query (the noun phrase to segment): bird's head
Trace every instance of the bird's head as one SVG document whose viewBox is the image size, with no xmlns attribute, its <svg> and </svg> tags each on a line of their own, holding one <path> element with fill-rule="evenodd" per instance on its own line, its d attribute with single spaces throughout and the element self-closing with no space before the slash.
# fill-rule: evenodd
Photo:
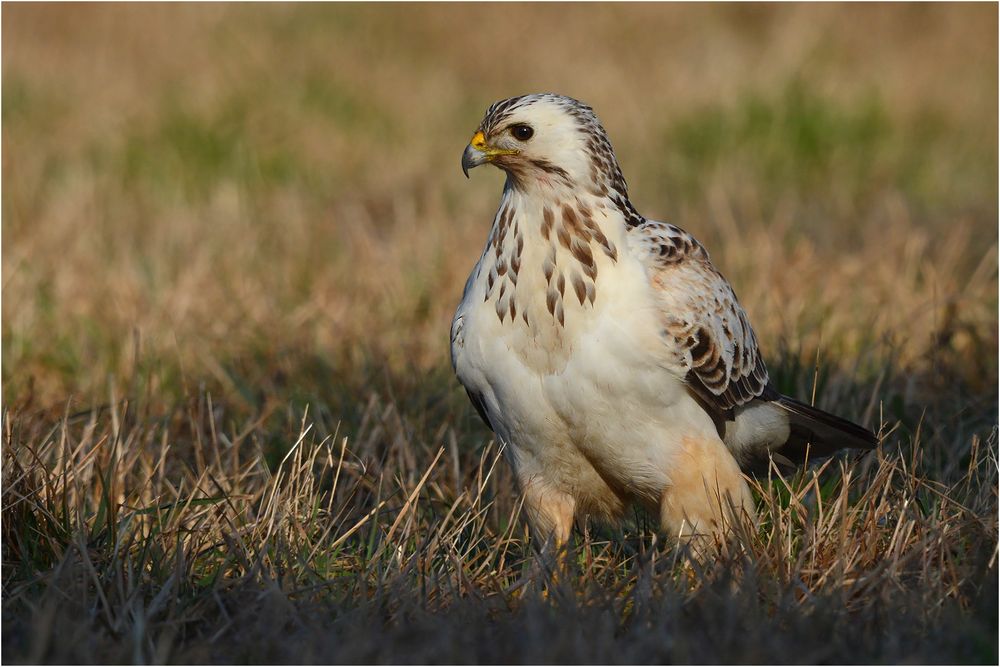
<svg viewBox="0 0 1000 667">
<path fill-rule="evenodd" d="M 527 187 L 534 183 L 563 184 L 570 187 L 581 187 L 603 197 L 613 191 L 627 197 L 625 184 L 606 133 L 590 107 L 572 98 L 547 93 L 528 95 L 501 100 L 490 106 L 463 154 L 462 167 L 467 177 L 468 170 L 485 163 L 490 163 L 504 170 L 515 187 Z"/>
</svg>

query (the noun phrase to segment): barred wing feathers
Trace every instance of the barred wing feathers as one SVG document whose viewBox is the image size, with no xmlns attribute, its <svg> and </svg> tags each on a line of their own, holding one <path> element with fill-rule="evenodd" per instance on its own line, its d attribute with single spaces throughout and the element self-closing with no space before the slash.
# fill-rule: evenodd
<svg viewBox="0 0 1000 667">
<path fill-rule="evenodd" d="M 670 360 L 679 366 L 690 388 L 713 409 L 724 415 L 730 415 L 733 408 L 744 405 L 759 397 L 770 399 L 777 396 L 768 386 L 768 374 L 758 348 L 757 341 L 746 314 L 728 282 L 711 264 L 707 251 L 688 233 L 674 225 L 646 220 L 629 232 L 646 267 L 662 317 L 662 335 Z"/>
</svg>

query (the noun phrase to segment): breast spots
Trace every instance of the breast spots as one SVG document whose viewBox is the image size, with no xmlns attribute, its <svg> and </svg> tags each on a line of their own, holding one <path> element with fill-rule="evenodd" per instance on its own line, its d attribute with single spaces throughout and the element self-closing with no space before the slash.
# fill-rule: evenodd
<svg viewBox="0 0 1000 667">
<path fill-rule="evenodd" d="M 493 297 L 496 315 L 502 323 L 507 316 L 513 323 L 519 310 L 516 288 L 518 276 L 521 266 L 521 256 L 524 246 L 524 241 L 512 206 L 504 204 L 498 213 L 494 230 L 490 242 L 495 259 L 487 277 L 487 286 L 484 301 L 488 301 Z M 519 308 L 523 316 L 525 309 Z"/>
</svg>

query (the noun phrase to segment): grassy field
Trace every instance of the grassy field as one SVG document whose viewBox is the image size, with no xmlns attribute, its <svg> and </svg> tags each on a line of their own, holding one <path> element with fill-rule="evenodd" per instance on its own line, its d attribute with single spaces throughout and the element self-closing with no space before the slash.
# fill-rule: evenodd
<svg viewBox="0 0 1000 667">
<path fill-rule="evenodd" d="M 4 5 L 2 12 L 2 601 L 3 662 L 997 662 L 998 154 L 996 5 L 253 5 L 179 5 Z M 568 575 L 546 585 L 536 567 L 509 469 L 450 371 L 448 325 L 497 205 L 503 175 L 487 170 L 462 178 L 459 156 L 489 102 L 546 89 L 574 96 L 593 105 L 610 133 L 639 211 L 686 227 L 704 242 L 748 309 L 777 388 L 880 431 L 881 448 L 754 482 L 763 525 L 724 560 L 694 569 L 640 516 L 623 529 L 579 524 Z"/>
</svg>

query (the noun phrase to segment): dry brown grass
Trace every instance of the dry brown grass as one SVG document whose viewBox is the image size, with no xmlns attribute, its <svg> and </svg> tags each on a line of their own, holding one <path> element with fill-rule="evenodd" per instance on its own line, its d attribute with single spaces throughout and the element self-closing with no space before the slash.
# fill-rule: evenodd
<svg viewBox="0 0 1000 667">
<path fill-rule="evenodd" d="M 444 428 L 437 443 L 419 443 L 392 406 L 371 402 L 354 437 L 317 437 L 306 415 L 293 446 L 277 466 L 265 465 L 253 423 L 226 432 L 208 396 L 171 417 L 157 420 L 124 407 L 65 421 L 51 433 L 25 432 L 6 420 L 6 446 L 25 455 L 4 457 L 6 594 L 13 609 L 4 632 L 21 660 L 195 661 L 337 661 L 570 660 L 580 661 L 743 660 L 853 661 L 859 658 L 978 661 L 989 657 L 991 587 L 995 591 L 995 443 L 973 438 L 963 463 L 936 470 L 945 480 L 928 477 L 919 439 L 905 453 L 876 453 L 850 464 L 833 460 L 790 481 L 775 474 L 757 486 L 765 522 L 758 534 L 743 535 L 746 551 L 695 573 L 641 524 L 627 536 L 580 535 L 570 575 L 538 598 L 541 580 L 525 541 L 509 474 L 491 446 L 480 452 L 457 448 L 453 428 Z M 493 624 L 538 634 L 509 642 L 485 641 Z M 182 432 L 191 438 L 194 456 L 178 460 L 171 448 Z M 929 621 L 943 623 L 954 635 L 922 636 Z M 582 636 L 576 622 L 598 625 Z M 785 626 L 795 637 L 769 636 Z M 485 627 L 470 628 L 468 614 Z M 428 634 L 413 636 L 412 622 Z"/>
<path fill-rule="evenodd" d="M 5 6 L 3 9 L 3 657 L 5 661 L 498 661 L 997 662 L 997 11 L 995 6 L 359 6 Z M 485 106 L 499 96 L 555 89 L 592 103 L 611 133 L 640 211 L 687 227 L 706 243 L 750 313 L 778 388 L 883 431 L 881 451 L 810 468 L 791 479 L 758 479 L 762 530 L 743 536 L 743 554 L 696 573 L 639 518 L 623 531 L 580 525 L 571 576 L 542 590 L 508 471 L 450 374 L 447 325 L 496 203 L 500 175 L 461 178 L 458 157 Z"/>
</svg>

